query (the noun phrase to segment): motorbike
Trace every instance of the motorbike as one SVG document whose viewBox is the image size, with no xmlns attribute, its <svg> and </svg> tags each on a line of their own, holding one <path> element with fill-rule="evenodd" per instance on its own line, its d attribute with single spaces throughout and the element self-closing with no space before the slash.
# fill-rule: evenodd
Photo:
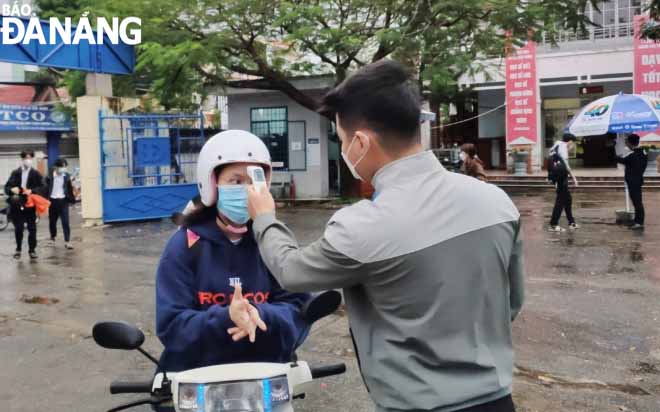
<svg viewBox="0 0 660 412">
<path fill-rule="evenodd" d="M 192 412 L 293 412 L 293 399 L 304 398 L 306 393 L 312 388 L 312 380 L 344 373 L 346 368 L 344 363 L 314 367 L 303 361 L 299 361 L 295 355 L 289 363 L 242 363 L 210 366 L 178 372 L 167 372 L 157 373 L 152 379 L 142 382 L 127 382 L 115 381 L 110 384 L 110 394 L 150 394 L 147 398 L 120 405 L 106 412 L 116 412 L 142 405 L 151 405 L 154 410 L 161 411 Z M 141 347 L 145 339 L 144 334 L 136 327 L 124 322 L 97 322 L 93 328 L 93 338 L 98 345 L 106 349 L 137 350 L 151 361 L 158 366 L 158 361 Z M 310 324 L 334 312 L 341 304 L 341 294 L 336 291 L 327 291 L 312 298 L 302 309 L 302 316 Z"/>
<path fill-rule="evenodd" d="M 0 231 L 4 230 L 8 227 L 10 219 L 9 208 L 8 206 L 5 207 L 1 209 L 0 210 Z"/>
</svg>

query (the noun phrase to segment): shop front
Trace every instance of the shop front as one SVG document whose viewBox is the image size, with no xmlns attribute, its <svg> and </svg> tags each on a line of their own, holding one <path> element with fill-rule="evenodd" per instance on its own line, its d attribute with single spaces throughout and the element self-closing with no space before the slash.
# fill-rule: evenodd
<svg viewBox="0 0 660 412">
<path fill-rule="evenodd" d="M 73 152 L 77 145 L 68 143 L 75 140 L 67 136 L 63 140 L 62 135 L 73 131 L 70 119 L 66 114 L 56 110 L 52 105 L 26 105 L 0 104 L 0 185 L 4 184 L 11 171 L 19 165 L 19 153 L 24 150 L 31 150 L 35 152 L 39 160 L 44 160 L 40 163 L 41 173 L 45 172 L 57 158 L 63 155 L 70 157 L 77 158 L 77 153 Z M 70 166 L 75 167 L 76 162 L 70 162 Z"/>
</svg>

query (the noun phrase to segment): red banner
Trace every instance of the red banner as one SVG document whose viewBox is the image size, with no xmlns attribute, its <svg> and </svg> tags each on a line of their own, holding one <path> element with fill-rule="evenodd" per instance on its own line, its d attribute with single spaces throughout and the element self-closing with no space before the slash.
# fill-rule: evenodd
<svg viewBox="0 0 660 412">
<path fill-rule="evenodd" d="M 642 24 L 648 19 L 648 16 L 642 15 L 634 16 L 634 93 L 648 95 L 654 97 L 660 98 L 660 44 L 652 40 L 644 39 L 640 39 L 639 35 Z"/>
<path fill-rule="evenodd" d="M 505 86 L 506 98 L 506 136 L 507 144 L 534 144 L 537 140 L 537 87 L 536 64 L 536 47 L 534 42 L 528 41 L 524 47 L 515 49 L 505 59 L 506 66 L 505 70 L 506 78 Z"/>
</svg>

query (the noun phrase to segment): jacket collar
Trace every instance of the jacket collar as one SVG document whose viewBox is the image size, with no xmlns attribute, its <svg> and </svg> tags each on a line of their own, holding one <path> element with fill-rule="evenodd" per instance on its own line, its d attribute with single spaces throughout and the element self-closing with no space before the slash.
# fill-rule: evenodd
<svg viewBox="0 0 660 412">
<path fill-rule="evenodd" d="M 433 153 L 427 150 L 395 160 L 382 167 L 374 176 L 372 183 L 377 193 L 380 192 L 388 186 L 392 185 L 404 180 L 423 174 L 434 171 L 441 172 L 446 172 L 446 170 L 441 164 Z"/>
</svg>

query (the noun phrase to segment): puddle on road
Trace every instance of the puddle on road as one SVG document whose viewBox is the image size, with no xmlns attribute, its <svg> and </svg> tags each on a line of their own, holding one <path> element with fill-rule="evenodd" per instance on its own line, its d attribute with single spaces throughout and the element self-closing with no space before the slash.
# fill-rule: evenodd
<svg viewBox="0 0 660 412">
<path fill-rule="evenodd" d="M 581 209 L 590 208 L 600 208 L 607 207 L 608 202 L 606 201 L 577 201 L 576 204 L 577 208 Z"/>
</svg>

